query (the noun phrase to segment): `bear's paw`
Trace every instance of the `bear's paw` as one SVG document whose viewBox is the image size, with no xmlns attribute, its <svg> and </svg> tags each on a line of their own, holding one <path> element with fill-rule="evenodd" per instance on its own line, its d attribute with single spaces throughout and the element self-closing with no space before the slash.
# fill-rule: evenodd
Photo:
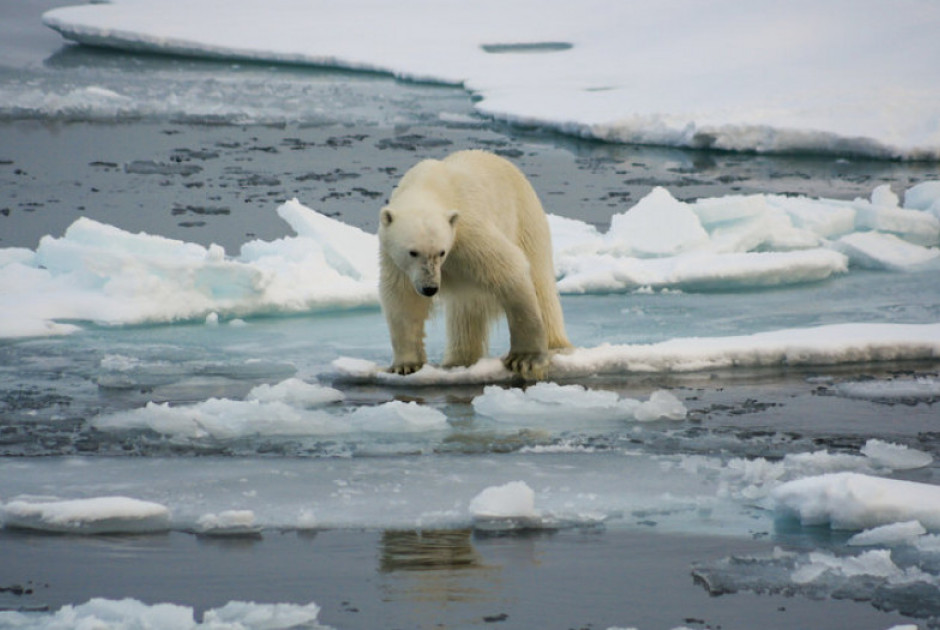
<svg viewBox="0 0 940 630">
<path fill-rule="evenodd" d="M 550 362 L 550 356 L 548 353 L 539 351 L 527 352 L 516 352 L 510 351 L 502 360 L 503 365 L 509 370 L 527 380 L 540 380 L 545 379 Z"/>
</svg>

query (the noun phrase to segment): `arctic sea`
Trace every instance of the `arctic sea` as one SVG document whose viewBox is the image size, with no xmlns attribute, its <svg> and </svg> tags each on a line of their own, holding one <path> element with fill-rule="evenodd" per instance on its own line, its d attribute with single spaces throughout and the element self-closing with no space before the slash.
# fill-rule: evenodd
<svg viewBox="0 0 940 630">
<path fill-rule="evenodd" d="M 792 98 L 769 110 L 749 69 L 695 34 L 712 81 L 689 79 L 682 59 L 645 38 L 617 36 L 627 4 L 639 23 L 686 41 L 695 32 L 678 5 L 594 2 L 607 24 L 549 3 L 538 25 L 527 2 L 511 2 L 501 16 L 483 2 L 472 20 L 461 3 L 344 4 L 343 10 L 293 1 L 258 13 L 258 1 L 185 3 L 125 0 L 61 10 L 59 1 L 0 4 L 0 620 L 0 628 L 133 628 L 453 627 L 838 628 L 939 627 L 940 615 L 940 176 L 935 69 L 930 68 L 936 8 L 908 1 L 885 17 L 832 1 L 728 18 L 725 8 L 699 18 L 755 52 Z M 546 383 L 519 383 L 498 362 L 509 341 L 504 325 L 493 335 L 491 357 L 468 369 L 440 370 L 445 330 L 439 315 L 428 326 L 429 367 L 407 378 L 384 373 L 392 353 L 377 296 L 376 217 L 394 184 L 415 161 L 467 148 L 490 149 L 514 161 L 528 175 L 550 216 L 556 274 L 573 352 L 554 357 Z M 388 40 L 450 15 L 442 34 L 392 53 Z M 903 55 L 871 56 L 870 37 L 894 38 L 906 14 L 912 23 Z M 796 19 L 819 27 L 800 36 L 805 56 L 784 63 Z M 813 58 L 849 30 L 843 47 L 865 55 Z M 675 110 L 687 90 L 703 95 L 698 112 Z M 636 101 L 620 82 L 647 82 L 648 96 Z M 848 78 L 875 76 L 883 89 L 872 93 Z"/>
</svg>

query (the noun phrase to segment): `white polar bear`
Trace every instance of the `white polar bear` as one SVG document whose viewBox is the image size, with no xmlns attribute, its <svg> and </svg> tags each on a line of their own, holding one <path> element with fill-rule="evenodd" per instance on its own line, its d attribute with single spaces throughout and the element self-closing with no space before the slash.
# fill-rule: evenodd
<svg viewBox="0 0 940 630">
<path fill-rule="evenodd" d="M 493 319 L 505 313 L 510 331 L 510 352 L 502 359 L 507 368 L 526 378 L 543 378 L 549 361 L 549 351 L 569 348 L 554 276 L 550 229 L 542 207 L 526 177 L 509 161 L 485 151 L 461 151 L 441 160 L 423 160 L 406 173 L 380 213 L 379 233 L 381 274 L 380 289 L 382 306 L 388 322 L 395 360 L 389 370 L 403 375 L 416 371 L 425 363 L 424 326 L 434 297 L 439 291 L 446 308 L 447 340 L 443 366 L 468 366 L 478 361 L 487 351 L 489 330 Z"/>
</svg>

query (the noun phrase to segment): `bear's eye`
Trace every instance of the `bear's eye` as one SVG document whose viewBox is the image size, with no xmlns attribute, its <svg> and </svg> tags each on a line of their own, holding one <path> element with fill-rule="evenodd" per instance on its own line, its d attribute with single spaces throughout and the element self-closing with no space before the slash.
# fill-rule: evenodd
<svg viewBox="0 0 940 630">
<path fill-rule="evenodd" d="M 445 256 L 446 252 L 445 250 L 441 250 L 440 253 L 440 257 L 443 258 Z"/>
<path fill-rule="evenodd" d="M 419 254 L 418 253 L 418 252 L 414 250 L 410 250 L 409 253 L 409 255 L 413 258 L 417 258 Z"/>
</svg>

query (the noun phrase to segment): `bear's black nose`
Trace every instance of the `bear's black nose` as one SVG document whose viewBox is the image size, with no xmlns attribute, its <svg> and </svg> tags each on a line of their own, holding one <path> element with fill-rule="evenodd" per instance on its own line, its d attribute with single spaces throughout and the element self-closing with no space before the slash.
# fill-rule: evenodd
<svg viewBox="0 0 940 630">
<path fill-rule="evenodd" d="M 421 288 L 421 292 L 424 296 L 431 297 L 435 295 L 438 291 L 438 287 L 434 286 L 426 286 Z"/>
</svg>

